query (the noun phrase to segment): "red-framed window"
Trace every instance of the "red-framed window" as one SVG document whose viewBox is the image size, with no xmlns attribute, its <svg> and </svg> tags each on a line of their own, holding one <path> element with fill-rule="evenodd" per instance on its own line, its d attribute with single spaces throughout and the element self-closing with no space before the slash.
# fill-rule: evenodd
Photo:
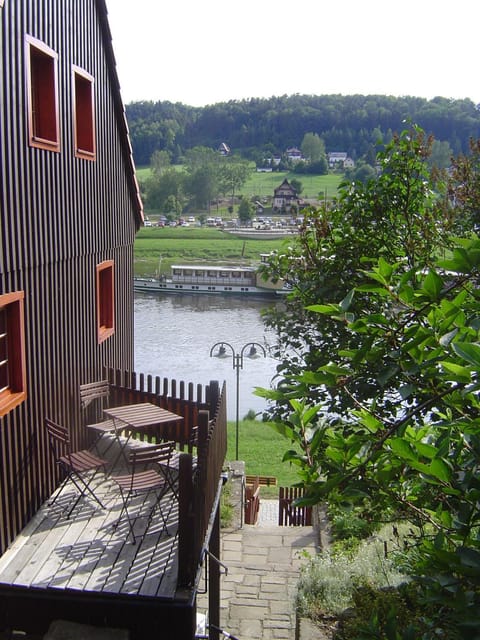
<svg viewBox="0 0 480 640">
<path fill-rule="evenodd" d="M 5 415 L 26 399 L 26 368 L 24 314 L 24 291 L 19 291 L 0 295 L 0 417 Z"/>
<path fill-rule="evenodd" d="M 29 140 L 30 145 L 36 147 L 53 151 L 60 151 L 58 83 L 58 54 L 42 42 L 32 37 L 27 35 L 26 40 L 27 80 L 27 97 Z"/>
<path fill-rule="evenodd" d="M 98 342 L 101 343 L 113 334 L 115 330 L 114 315 L 115 302 L 114 295 L 114 261 L 110 260 L 97 264 L 96 272 L 97 318 L 97 322 Z"/>
<path fill-rule="evenodd" d="M 74 135 L 75 153 L 76 157 L 78 157 L 90 160 L 95 160 L 96 147 L 95 142 L 94 92 L 94 78 L 80 67 L 73 66 L 73 89 L 74 93 L 73 108 Z"/>
</svg>

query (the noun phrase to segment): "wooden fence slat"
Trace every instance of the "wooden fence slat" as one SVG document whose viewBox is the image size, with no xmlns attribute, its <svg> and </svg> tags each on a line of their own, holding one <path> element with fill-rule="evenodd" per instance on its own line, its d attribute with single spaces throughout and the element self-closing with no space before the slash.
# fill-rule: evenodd
<svg viewBox="0 0 480 640">
<path fill-rule="evenodd" d="M 281 526 L 311 526 L 312 522 L 312 508 L 308 506 L 295 506 L 294 501 L 304 496 L 304 489 L 299 487 L 279 487 L 279 519 L 278 524 Z"/>
</svg>

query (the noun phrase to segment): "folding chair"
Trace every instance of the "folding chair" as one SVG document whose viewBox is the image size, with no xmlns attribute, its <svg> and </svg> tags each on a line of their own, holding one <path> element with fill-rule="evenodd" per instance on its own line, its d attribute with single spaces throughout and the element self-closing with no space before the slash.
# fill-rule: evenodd
<svg viewBox="0 0 480 640">
<path fill-rule="evenodd" d="M 81 497 L 85 497 L 88 492 L 101 507 L 105 508 L 90 486 L 99 470 L 103 468 L 104 473 L 106 473 L 106 461 L 94 455 L 87 450 L 71 451 L 69 433 L 67 428 L 54 422 L 46 417 L 44 423 L 48 434 L 50 450 L 56 464 L 66 476 L 54 498 L 49 504 L 53 505 L 67 484 L 70 479 L 74 484 L 79 494 L 67 516 L 69 518 Z"/>
<path fill-rule="evenodd" d="M 106 434 L 115 434 L 115 428 L 114 421 L 110 419 L 101 420 L 103 409 L 109 407 L 110 386 L 108 380 L 101 381 L 80 385 L 80 404 L 86 418 L 87 415 L 87 409 L 91 403 L 97 401 L 96 412 L 96 417 L 100 420 L 94 423 L 86 423 L 85 427 L 95 433 L 95 436 L 92 445 L 100 455 L 99 443 Z M 113 438 L 103 453 L 104 456 L 114 443 Z"/>
<path fill-rule="evenodd" d="M 130 452 L 129 461 L 131 468 L 131 473 L 118 476 L 111 476 L 111 479 L 119 488 L 123 503 L 120 515 L 114 526 L 118 525 L 124 513 L 126 514 L 133 543 L 137 543 L 134 531 L 134 522 L 139 517 L 147 517 L 147 525 L 143 534 L 145 535 L 150 525 L 155 510 L 165 495 L 170 490 L 176 495 L 172 478 L 169 469 L 171 459 L 175 444 L 171 441 L 153 445 L 140 447 Z M 129 506 L 132 499 L 141 494 L 146 494 L 154 491 L 157 497 L 146 516 L 133 515 Z M 167 520 L 162 510 L 160 509 L 163 525 L 163 530 L 168 536 Z"/>
</svg>

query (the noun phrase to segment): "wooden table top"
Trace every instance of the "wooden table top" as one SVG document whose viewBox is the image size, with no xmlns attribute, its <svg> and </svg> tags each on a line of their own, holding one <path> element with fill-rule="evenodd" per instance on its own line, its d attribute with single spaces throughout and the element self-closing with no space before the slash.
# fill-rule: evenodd
<svg viewBox="0 0 480 640">
<path fill-rule="evenodd" d="M 126 425 L 134 429 L 139 429 L 146 428 L 169 422 L 183 420 L 183 417 L 150 403 L 138 403 L 134 404 L 110 408 L 103 410 L 105 414 L 112 419 L 121 421 Z"/>
</svg>

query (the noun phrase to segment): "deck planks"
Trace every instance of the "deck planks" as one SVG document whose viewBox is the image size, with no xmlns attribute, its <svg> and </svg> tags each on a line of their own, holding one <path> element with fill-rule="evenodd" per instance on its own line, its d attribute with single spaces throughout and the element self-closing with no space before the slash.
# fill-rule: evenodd
<svg viewBox="0 0 480 640">
<path fill-rule="evenodd" d="M 120 514 L 122 502 L 113 482 L 106 477 L 96 491 L 107 509 L 101 509 L 91 498 L 82 498 L 69 519 L 66 515 L 76 495 L 73 487 L 66 487 L 53 506 L 46 503 L 0 559 L 0 584 L 47 589 L 74 590 L 96 593 L 126 594 L 152 597 L 173 598 L 175 593 L 178 561 L 178 504 L 171 491 L 162 499 L 161 508 L 168 519 L 168 535 L 164 532 L 162 519 L 157 509 L 147 532 L 143 533 L 148 520 L 142 515 L 149 510 L 150 501 L 155 499 L 154 495 L 143 497 L 131 505 L 130 513 L 141 516 L 135 521 L 135 532 L 139 537 L 136 544 L 132 544 L 126 516 L 115 526 Z"/>
</svg>

